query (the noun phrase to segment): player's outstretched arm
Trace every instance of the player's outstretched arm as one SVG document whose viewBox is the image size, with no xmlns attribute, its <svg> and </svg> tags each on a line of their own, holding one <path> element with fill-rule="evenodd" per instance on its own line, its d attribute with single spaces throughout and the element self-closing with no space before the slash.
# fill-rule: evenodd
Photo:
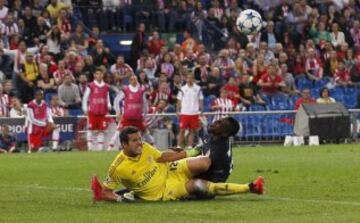
<svg viewBox="0 0 360 223">
<path fill-rule="evenodd" d="M 161 163 L 162 162 L 170 162 L 178 160 L 189 157 L 193 157 L 199 155 L 201 152 L 201 150 L 197 148 L 192 148 L 194 149 L 181 150 L 183 149 L 176 149 L 162 152 L 161 155 L 156 161 Z"/>
</svg>

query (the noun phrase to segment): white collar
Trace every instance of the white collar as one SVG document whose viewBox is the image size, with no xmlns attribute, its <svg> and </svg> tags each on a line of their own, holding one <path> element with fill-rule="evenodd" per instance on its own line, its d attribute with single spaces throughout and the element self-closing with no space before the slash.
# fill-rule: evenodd
<svg viewBox="0 0 360 223">
<path fill-rule="evenodd" d="M 139 85 L 138 83 L 135 87 L 130 84 L 129 83 L 129 87 L 130 91 L 134 93 L 138 91 L 139 89 Z"/>
<path fill-rule="evenodd" d="M 96 80 L 94 80 L 94 84 L 98 86 L 99 87 L 103 87 L 105 85 L 104 81 L 99 82 Z"/>
</svg>

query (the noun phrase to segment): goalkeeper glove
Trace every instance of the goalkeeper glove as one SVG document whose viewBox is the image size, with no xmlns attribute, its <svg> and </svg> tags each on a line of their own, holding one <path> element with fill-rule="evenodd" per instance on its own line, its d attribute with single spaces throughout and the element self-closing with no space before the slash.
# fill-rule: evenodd
<svg viewBox="0 0 360 223">
<path fill-rule="evenodd" d="M 188 149 L 185 150 L 186 154 L 186 157 L 193 157 L 197 156 L 201 154 L 201 149 L 197 147 Z"/>
<path fill-rule="evenodd" d="M 131 191 L 126 193 L 125 193 L 121 195 L 118 195 L 117 200 L 117 202 L 128 202 L 130 203 L 135 201 L 135 196 L 133 191 Z"/>
</svg>

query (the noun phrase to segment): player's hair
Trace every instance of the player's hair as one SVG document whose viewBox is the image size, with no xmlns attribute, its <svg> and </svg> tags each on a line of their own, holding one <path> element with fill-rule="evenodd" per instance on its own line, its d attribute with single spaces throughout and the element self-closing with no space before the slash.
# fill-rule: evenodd
<svg viewBox="0 0 360 223">
<path fill-rule="evenodd" d="M 120 143 L 123 144 L 128 144 L 129 139 L 129 135 L 132 134 L 139 132 L 139 129 L 136 127 L 132 126 L 128 126 L 124 128 L 121 132 L 119 136 L 120 140 Z"/>
<path fill-rule="evenodd" d="M 232 117 L 226 117 L 225 119 L 227 120 L 229 124 L 227 130 L 228 134 L 231 136 L 232 136 L 236 135 L 240 128 L 240 126 L 237 120 Z"/>
</svg>

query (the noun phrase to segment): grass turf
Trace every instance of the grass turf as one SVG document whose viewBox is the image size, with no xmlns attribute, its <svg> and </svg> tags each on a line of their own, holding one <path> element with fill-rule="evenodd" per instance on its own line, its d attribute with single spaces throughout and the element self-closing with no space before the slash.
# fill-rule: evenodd
<svg viewBox="0 0 360 223">
<path fill-rule="evenodd" d="M 251 194 L 222 197 L 207 201 L 193 201 L 161 202 L 126 204 L 92 203 L 89 187 L 90 177 L 94 173 L 103 178 L 110 163 L 116 154 L 104 152 L 97 153 L 83 152 L 0 155 L 0 222 L 152 222 L 265 222 L 269 223 L 278 222 L 306 223 L 311 222 L 360 222 L 360 145 L 334 145 L 332 146 L 289 148 L 275 147 L 242 148 L 234 150 L 234 163 L 235 167 L 229 182 L 247 182 L 262 174 L 266 181 L 266 195 L 260 196 Z"/>
</svg>

